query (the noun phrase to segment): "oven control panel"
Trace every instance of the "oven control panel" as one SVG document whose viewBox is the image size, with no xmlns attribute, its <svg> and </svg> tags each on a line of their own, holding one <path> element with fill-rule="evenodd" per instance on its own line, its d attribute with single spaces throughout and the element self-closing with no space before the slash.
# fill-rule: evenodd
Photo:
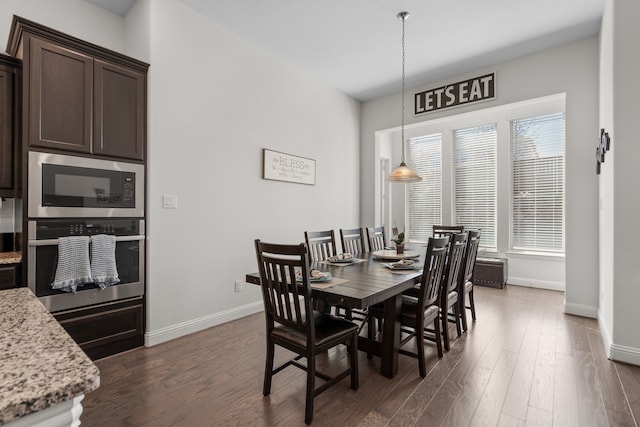
<svg viewBox="0 0 640 427">
<path fill-rule="evenodd" d="M 141 220 L 138 218 L 100 218 L 96 219 L 84 218 L 67 218 L 65 219 L 41 219 L 36 221 L 35 237 L 39 240 L 56 238 L 68 236 L 88 236 L 100 234 L 107 234 L 120 236 L 135 235 L 140 235 L 140 224 Z"/>
</svg>

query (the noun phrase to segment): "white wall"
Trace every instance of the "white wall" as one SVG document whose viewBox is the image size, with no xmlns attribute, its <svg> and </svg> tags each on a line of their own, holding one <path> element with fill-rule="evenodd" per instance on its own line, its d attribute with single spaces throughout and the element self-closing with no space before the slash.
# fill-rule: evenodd
<svg viewBox="0 0 640 427">
<path fill-rule="evenodd" d="M 124 42 L 124 22 L 122 17 L 107 11 L 83 0 L 57 0 L 53 2 L 49 0 L 2 0 L 0 8 L 0 42 L 4 43 L 1 50 L 5 50 L 13 15 L 19 16 L 52 28 L 70 35 L 121 53 L 125 53 Z"/>
<path fill-rule="evenodd" d="M 147 343 L 154 344 L 262 309 L 259 288 L 248 284 L 242 293 L 234 293 L 234 280 L 243 280 L 245 273 L 257 270 L 253 239 L 295 243 L 303 241 L 305 230 L 359 226 L 359 103 L 245 41 L 175 0 L 139 0 L 125 19 L 81 0 L 3 0 L 0 10 L 0 40 L 7 39 L 13 13 L 71 35 L 150 63 L 148 82 L 148 188 Z M 261 180 L 263 147 L 317 160 L 317 184 L 313 186 Z M 162 194 L 178 195 L 178 210 L 161 209 Z"/>
<path fill-rule="evenodd" d="M 597 209 L 598 205 L 597 182 L 594 171 L 594 151 L 598 133 L 597 119 L 598 113 L 598 39 L 593 37 L 506 62 L 462 76 L 452 76 L 446 81 L 436 82 L 408 91 L 410 93 L 494 71 L 496 72 L 496 99 L 431 114 L 407 118 L 408 125 L 419 122 L 560 93 L 566 93 L 566 257 L 565 261 L 566 295 L 566 312 L 596 317 L 598 305 L 598 237 L 596 232 L 598 224 Z M 370 224 L 375 218 L 374 173 L 375 153 L 375 132 L 399 126 L 400 93 L 363 103 L 361 127 L 361 222 Z M 409 104 L 408 111 L 414 110 Z"/>
<path fill-rule="evenodd" d="M 640 299 L 640 272 L 638 268 L 640 231 L 635 225 L 640 215 L 640 195 L 638 188 L 640 173 L 637 163 L 640 153 L 637 128 L 640 107 L 637 100 L 640 96 L 640 87 L 636 81 L 640 71 L 640 55 L 636 44 L 640 37 L 640 29 L 637 24 L 640 13 L 640 3 L 626 1 L 606 0 L 601 42 L 602 58 L 601 92 L 603 101 L 600 113 L 600 124 L 611 136 L 611 150 L 607 153 L 600 180 L 600 194 L 602 206 L 600 223 L 602 227 L 601 234 L 606 243 L 601 249 L 601 278 L 603 290 L 600 297 L 603 302 L 601 309 L 602 316 L 603 334 L 609 355 L 613 359 L 640 365 L 640 336 L 636 328 L 640 320 L 637 304 Z"/>
<path fill-rule="evenodd" d="M 360 104 L 242 39 L 176 0 L 145 0 L 150 11 L 149 134 L 148 251 L 148 343 L 153 344 L 261 309 L 259 288 L 248 284 L 242 293 L 234 293 L 234 281 L 243 279 L 246 272 L 257 271 L 253 239 L 297 243 L 303 241 L 305 230 L 359 226 L 359 132 Z M 261 180 L 262 148 L 267 148 L 317 160 L 317 184 L 313 186 Z M 163 194 L 178 195 L 178 210 L 161 209 Z"/>
</svg>

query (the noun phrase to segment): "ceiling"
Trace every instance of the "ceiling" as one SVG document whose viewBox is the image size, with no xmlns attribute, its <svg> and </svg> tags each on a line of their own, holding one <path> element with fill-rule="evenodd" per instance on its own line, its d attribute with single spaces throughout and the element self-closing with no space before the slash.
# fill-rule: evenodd
<svg viewBox="0 0 640 427">
<path fill-rule="evenodd" d="M 398 12 L 407 10 L 411 15 L 406 22 L 406 86 L 410 88 L 463 74 L 513 58 L 586 37 L 598 34 L 605 0 L 320 0 L 179 0 L 184 4 L 198 11 L 244 38 L 317 77 L 358 100 L 366 100 L 400 91 L 402 66 L 401 43 L 402 23 L 397 17 Z M 124 16 L 136 0 L 87 0 Z"/>
</svg>

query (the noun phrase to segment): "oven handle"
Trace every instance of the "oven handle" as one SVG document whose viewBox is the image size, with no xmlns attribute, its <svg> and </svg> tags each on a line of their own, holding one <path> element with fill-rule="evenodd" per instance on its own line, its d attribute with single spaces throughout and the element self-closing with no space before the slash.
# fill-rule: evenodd
<svg viewBox="0 0 640 427">
<path fill-rule="evenodd" d="M 33 240 L 29 239 L 28 242 L 28 247 L 45 246 L 49 246 L 58 245 L 59 239 L 53 239 Z M 145 235 L 131 235 L 129 236 L 116 236 L 116 242 L 134 241 L 138 241 L 145 240 Z"/>
</svg>

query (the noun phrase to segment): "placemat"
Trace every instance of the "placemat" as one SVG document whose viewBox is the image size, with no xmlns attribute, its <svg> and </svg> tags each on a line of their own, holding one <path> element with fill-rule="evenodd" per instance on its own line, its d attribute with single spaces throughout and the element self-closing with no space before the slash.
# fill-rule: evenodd
<svg viewBox="0 0 640 427">
<path fill-rule="evenodd" d="M 319 262 L 322 264 L 343 267 L 352 265 L 367 261 L 364 259 L 360 259 L 354 258 L 354 261 L 350 263 L 341 263 L 331 262 L 327 260 L 321 261 Z"/>
<path fill-rule="evenodd" d="M 417 270 L 412 269 L 408 270 L 393 270 L 389 268 L 383 267 L 379 267 L 378 270 L 379 270 L 395 274 L 400 274 L 404 275 L 417 272 L 421 274 L 422 274 L 423 269 Z"/>
<path fill-rule="evenodd" d="M 342 284 L 349 281 L 346 279 L 334 278 L 330 281 L 326 282 L 316 282 L 311 284 L 311 287 L 317 289 L 324 289 L 341 284 Z"/>
</svg>

